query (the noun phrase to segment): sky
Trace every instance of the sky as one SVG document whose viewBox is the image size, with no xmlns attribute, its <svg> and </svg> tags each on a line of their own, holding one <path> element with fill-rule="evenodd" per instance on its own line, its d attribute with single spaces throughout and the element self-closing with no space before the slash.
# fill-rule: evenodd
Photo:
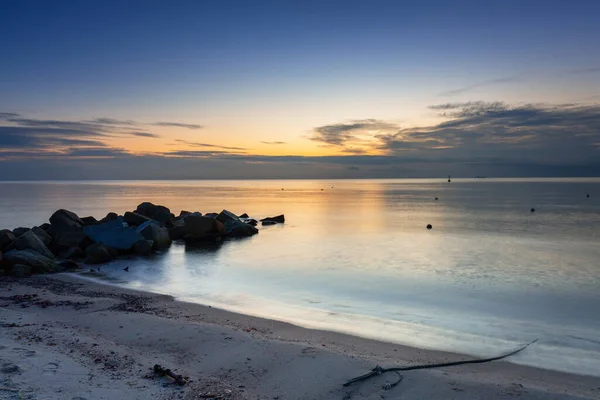
<svg viewBox="0 0 600 400">
<path fill-rule="evenodd" d="M 134 0 L 54 1 L 0 0 L 0 180 L 93 179 L 247 179 L 270 178 L 390 178 L 464 176 L 600 176 L 600 2 L 595 0 L 413 1 L 168 1 Z"/>
</svg>

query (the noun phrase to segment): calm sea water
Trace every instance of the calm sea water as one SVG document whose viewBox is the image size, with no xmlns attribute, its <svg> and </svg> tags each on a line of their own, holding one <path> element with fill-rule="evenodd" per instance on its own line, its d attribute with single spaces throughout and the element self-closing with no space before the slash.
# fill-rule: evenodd
<svg viewBox="0 0 600 400">
<path fill-rule="evenodd" d="M 259 218 L 285 213 L 287 224 L 261 228 L 260 234 L 248 239 L 227 241 L 217 247 L 191 248 L 175 243 L 170 250 L 149 259 L 121 260 L 102 267 L 106 282 L 174 295 L 180 299 L 212 305 L 239 312 L 292 322 L 303 326 L 340 331 L 425 348 L 446 350 L 478 355 L 494 355 L 539 337 L 539 342 L 514 358 L 514 362 L 559 370 L 600 376 L 600 179 L 455 179 L 451 184 L 441 180 L 271 181 L 87 182 L 0 183 L 0 228 L 40 225 L 58 208 L 67 208 L 83 216 L 103 217 L 108 211 L 125 212 L 145 200 L 168 206 L 176 215 L 181 210 L 215 212 L 225 209 Z"/>
</svg>

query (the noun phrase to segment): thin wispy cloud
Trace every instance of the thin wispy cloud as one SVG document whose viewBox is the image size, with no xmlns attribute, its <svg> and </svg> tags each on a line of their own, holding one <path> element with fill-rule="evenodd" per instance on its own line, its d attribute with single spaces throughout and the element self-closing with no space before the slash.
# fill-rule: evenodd
<svg viewBox="0 0 600 400">
<path fill-rule="evenodd" d="M 439 93 L 438 96 L 446 97 L 455 96 L 461 94 L 466 93 L 479 88 L 493 85 L 513 82 L 519 79 L 519 76 L 510 76 L 512 77 L 507 77 L 488 80 L 482 81 L 476 83 L 452 90 L 447 91 Z"/>
<path fill-rule="evenodd" d="M 175 122 L 158 122 L 151 124 L 153 125 L 165 127 L 174 127 L 190 129 L 194 130 L 201 129 L 205 126 L 202 125 L 192 124 L 181 123 Z"/>
<path fill-rule="evenodd" d="M 356 142 L 364 140 L 361 137 L 365 135 L 374 135 L 382 131 L 396 130 L 398 126 L 392 123 L 375 119 L 366 119 L 364 120 L 354 120 L 346 123 L 342 123 L 320 126 L 313 129 L 313 133 L 309 140 L 323 143 L 327 145 L 341 146 L 351 142 Z"/>
<path fill-rule="evenodd" d="M 282 145 L 287 144 L 287 142 L 279 141 L 261 141 L 261 143 L 269 145 Z"/>
<path fill-rule="evenodd" d="M 229 150 L 236 150 L 243 151 L 248 150 L 247 148 L 228 146 L 226 146 L 211 144 L 196 142 L 192 142 L 184 140 L 178 139 L 174 141 L 185 144 L 192 147 L 216 148 L 218 149 Z"/>
</svg>

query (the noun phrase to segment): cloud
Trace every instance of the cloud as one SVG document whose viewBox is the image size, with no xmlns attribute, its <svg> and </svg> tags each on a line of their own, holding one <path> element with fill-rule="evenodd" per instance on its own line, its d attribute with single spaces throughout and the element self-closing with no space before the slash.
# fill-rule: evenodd
<svg viewBox="0 0 600 400">
<path fill-rule="evenodd" d="M 98 118 L 88 121 L 89 122 L 97 124 L 112 125 L 140 125 L 140 123 L 134 121 L 128 120 L 121 120 L 110 118 L 104 117 L 100 117 L 102 118 Z"/>
<path fill-rule="evenodd" d="M 245 148 L 239 147 L 225 146 L 210 144 L 195 142 L 186 141 L 186 140 L 177 139 L 174 141 L 178 142 L 183 143 L 189 146 L 196 147 L 201 147 L 214 148 L 226 150 L 237 150 L 241 151 L 248 150 Z"/>
<path fill-rule="evenodd" d="M 177 127 L 190 129 L 194 130 L 203 128 L 203 125 L 189 124 L 174 122 L 157 122 L 153 124 L 151 125 L 153 125 L 165 127 Z"/>
<path fill-rule="evenodd" d="M 261 143 L 269 145 L 282 145 L 287 144 L 287 142 L 279 141 L 261 141 Z"/>
<path fill-rule="evenodd" d="M 107 157 L 111 158 L 116 157 L 120 157 L 129 155 L 131 154 L 123 149 L 114 148 L 98 147 L 93 148 L 70 149 L 64 154 L 65 156 L 76 157 Z"/>
<path fill-rule="evenodd" d="M 12 118 L 16 118 L 20 116 L 19 114 L 14 113 L 0 112 L 0 120 L 10 119 Z"/>
<path fill-rule="evenodd" d="M 387 122 L 374 119 L 365 119 L 363 120 L 354 120 L 347 123 L 343 123 L 321 126 L 313 129 L 313 134 L 310 138 L 310 140 L 336 146 L 341 146 L 353 142 L 358 142 L 362 140 L 359 136 L 367 135 L 372 135 L 377 132 L 382 131 L 386 131 L 399 128 L 394 124 Z"/>
<path fill-rule="evenodd" d="M 147 132 L 128 132 L 125 134 L 129 135 L 141 137 L 153 138 L 157 138 L 161 137 L 159 135 Z"/>
<path fill-rule="evenodd" d="M 460 88 L 439 93 L 438 96 L 453 96 L 471 91 L 478 88 L 498 84 L 513 82 L 519 79 L 519 76 L 512 76 L 508 77 L 493 79 L 482 81 Z"/>
</svg>

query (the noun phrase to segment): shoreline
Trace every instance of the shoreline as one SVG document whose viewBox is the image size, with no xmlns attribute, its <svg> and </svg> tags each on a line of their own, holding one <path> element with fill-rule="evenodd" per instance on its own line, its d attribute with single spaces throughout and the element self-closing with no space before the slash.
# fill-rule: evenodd
<svg viewBox="0 0 600 400">
<path fill-rule="evenodd" d="M 203 394 L 215 394 L 214 398 L 233 399 L 334 399 L 425 398 L 438 399 L 505 398 L 511 396 L 545 399 L 600 399 L 600 378 L 546 370 L 499 361 L 493 363 L 406 372 L 402 383 L 390 390 L 382 390 L 382 384 L 396 380 L 396 375 L 383 376 L 345 388 L 341 385 L 348 380 L 368 372 L 375 366 L 415 365 L 469 359 L 466 355 L 421 349 L 333 332 L 304 328 L 289 323 L 250 316 L 194 303 L 179 301 L 170 296 L 124 288 L 69 274 L 60 274 L 22 279 L 0 278 L 0 343 L 3 362 L 16 365 L 21 372 L 0 374 L 1 386 L 33 394 L 46 387 L 45 394 L 57 399 L 80 397 L 87 399 L 122 398 L 194 399 Z M 168 378 L 152 379 L 144 378 L 156 363 L 190 378 L 192 382 L 182 387 L 169 384 Z M 6 394 L 19 392 L 0 391 L 0 398 Z"/>
</svg>

